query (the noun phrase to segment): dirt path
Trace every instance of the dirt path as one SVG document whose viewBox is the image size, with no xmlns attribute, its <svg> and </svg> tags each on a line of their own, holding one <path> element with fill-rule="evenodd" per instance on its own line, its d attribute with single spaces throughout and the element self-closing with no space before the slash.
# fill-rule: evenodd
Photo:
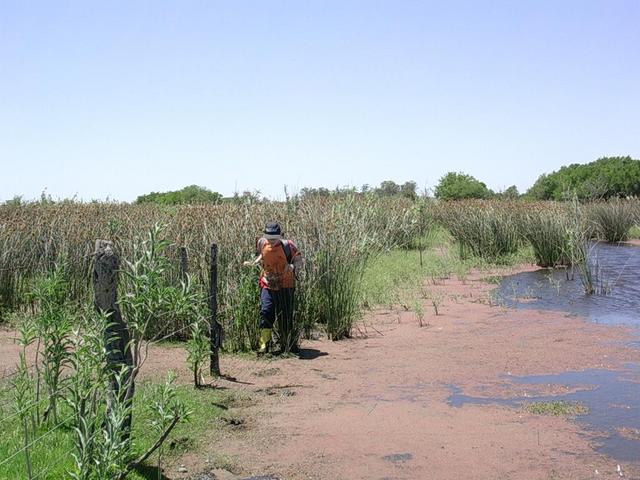
<svg viewBox="0 0 640 480">
<path fill-rule="evenodd" d="M 508 380 L 509 375 L 552 373 L 591 368 L 617 368 L 627 361 L 640 361 L 640 351 L 620 347 L 618 342 L 629 338 L 630 332 L 624 328 L 600 326 L 560 314 L 508 310 L 487 305 L 488 284 L 471 279 L 464 283 L 452 280 L 434 288 L 447 296 L 439 316 L 427 315 L 430 326 L 420 328 L 413 312 L 381 312 L 367 319 L 381 334 L 369 328 L 369 337 L 339 342 L 315 341 L 304 343 L 306 359 L 283 359 L 268 364 L 236 360 L 226 368 L 241 381 L 252 383 L 243 387 L 257 394 L 259 400 L 243 411 L 251 426 L 244 432 L 226 434 L 209 448 L 211 452 L 224 451 L 245 474 L 268 475 L 284 479 L 556 479 L 619 478 L 618 462 L 595 453 L 593 436 L 569 419 L 534 415 L 518 409 L 490 405 L 450 406 L 447 401 L 453 385 L 467 394 L 480 396 L 523 395 L 523 386 L 513 386 Z M 620 464 L 625 478 L 640 478 L 640 464 Z M 186 458 L 198 469 L 199 458 Z"/>
<path fill-rule="evenodd" d="M 243 428 L 227 428 L 212 424 L 212 437 L 202 451 L 184 456 L 177 462 L 186 466 L 189 473 L 179 476 L 174 465 L 166 472 L 173 478 L 182 478 L 206 470 L 223 458 L 230 468 L 246 476 L 267 475 L 284 480 L 320 479 L 341 480 L 372 479 L 620 479 L 617 467 L 619 463 L 625 478 L 640 478 L 640 465 L 618 462 L 595 452 L 596 437 L 571 419 L 530 414 L 522 409 L 488 405 L 451 406 L 447 401 L 454 387 L 465 394 L 482 397 L 507 397 L 559 392 L 555 388 L 541 386 L 542 392 L 509 381 L 509 376 L 552 373 L 593 368 L 619 369 L 627 362 L 640 362 L 640 350 L 620 346 L 633 335 L 627 328 L 596 325 L 575 317 L 551 312 L 517 311 L 489 305 L 489 291 L 493 286 L 481 281 L 479 276 L 465 281 L 447 280 L 442 285 L 428 286 L 431 292 L 444 298 L 436 317 L 430 304 L 423 305 L 429 325 L 420 328 L 414 313 L 407 311 L 380 311 L 366 317 L 366 337 L 337 342 L 322 340 L 304 342 L 302 358 L 256 360 L 236 357 L 223 357 L 222 369 L 238 381 L 219 380 L 218 385 L 235 391 L 244 390 L 251 401 L 230 413 L 244 419 Z M 182 371 L 188 382 L 182 348 L 155 348 L 143 373 L 150 376 L 174 367 Z M 17 349 L 0 335 L 0 358 L 4 367 Z M 194 478 L 228 478 L 220 475 Z"/>
</svg>

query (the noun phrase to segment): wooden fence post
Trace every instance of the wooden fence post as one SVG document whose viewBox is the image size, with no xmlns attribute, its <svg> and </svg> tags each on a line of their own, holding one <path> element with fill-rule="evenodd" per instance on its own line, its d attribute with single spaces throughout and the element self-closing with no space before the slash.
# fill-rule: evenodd
<svg viewBox="0 0 640 480">
<path fill-rule="evenodd" d="M 114 374 L 121 371 L 123 367 L 127 367 L 125 371 L 125 376 L 120 386 L 113 375 L 111 379 L 111 394 L 121 397 L 129 391 L 133 393 L 133 384 L 129 389 L 129 382 L 135 381 L 131 376 L 133 365 L 132 355 L 128 345 L 130 340 L 129 330 L 122 318 L 117 301 L 117 293 L 119 260 L 113 249 L 112 242 L 104 240 L 97 240 L 95 244 L 95 258 L 93 272 L 94 302 L 97 311 L 108 315 L 108 324 L 104 332 L 107 354 L 107 363 Z M 125 426 L 128 433 L 131 423 L 131 416 L 129 415 Z"/>
<path fill-rule="evenodd" d="M 218 256 L 218 247 L 216 243 L 212 243 L 210 249 L 210 309 L 211 313 L 210 322 L 210 374 L 213 376 L 221 376 L 219 357 L 219 350 L 222 346 L 223 342 L 223 333 L 222 326 L 217 318 L 218 308 L 218 300 L 217 296 L 218 290 L 217 286 L 218 280 L 217 262 Z"/>
<path fill-rule="evenodd" d="M 186 282 L 189 268 L 188 267 L 188 255 L 186 246 L 180 246 L 180 271 L 181 281 Z"/>
</svg>

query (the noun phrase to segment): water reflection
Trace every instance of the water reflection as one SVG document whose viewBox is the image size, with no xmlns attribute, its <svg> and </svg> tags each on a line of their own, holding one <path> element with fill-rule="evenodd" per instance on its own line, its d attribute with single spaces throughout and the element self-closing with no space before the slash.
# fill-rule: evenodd
<svg viewBox="0 0 640 480">
<path fill-rule="evenodd" d="M 555 310 L 568 312 L 585 316 L 598 323 L 617 324 L 628 324 L 640 327 L 640 247 L 623 244 L 615 245 L 599 243 L 592 247 L 591 265 L 600 288 L 609 291 L 605 294 L 585 295 L 577 270 L 573 280 L 569 279 L 572 275 L 561 269 L 553 270 L 542 269 L 532 272 L 524 272 L 504 278 L 497 292 L 498 300 L 510 307 Z"/>
<path fill-rule="evenodd" d="M 571 387 L 579 387 L 570 393 L 562 395 L 515 397 L 507 398 L 476 397 L 465 395 L 458 388 L 451 386 L 452 395 L 447 399 L 450 405 L 460 407 L 466 404 L 475 404 L 479 405 L 496 404 L 517 407 L 536 402 L 559 401 L 578 402 L 589 408 L 587 414 L 576 417 L 576 421 L 585 425 L 589 430 L 602 433 L 597 450 L 621 461 L 640 461 L 640 368 L 631 364 L 622 372 L 596 369 L 579 372 L 567 372 L 555 375 L 512 377 L 504 377 L 511 382 L 520 385 L 530 385 L 535 392 L 536 385 L 556 384 Z"/>
</svg>

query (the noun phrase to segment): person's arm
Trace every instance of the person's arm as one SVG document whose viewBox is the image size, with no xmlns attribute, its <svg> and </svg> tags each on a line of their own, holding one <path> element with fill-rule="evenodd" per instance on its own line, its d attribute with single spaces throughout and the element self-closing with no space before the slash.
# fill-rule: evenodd
<svg viewBox="0 0 640 480">
<path fill-rule="evenodd" d="M 254 260 L 250 261 L 245 261 L 243 262 L 243 266 L 248 266 L 246 267 L 253 266 L 254 266 L 260 263 L 262 259 L 262 255 L 258 255 Z"/>
<path fill-rule="evenodd" d="M 243 262 L 243 266 L 248 266 L 246 267 L 258 265 L 261 262 L 262 258 L 262 254 L 258 254 L 258 255 L 255 259 L 251 261 L 247 261 Z M 264 244 L 263 242 L 264 238 L 261 238 L 257 240 L 257 251 L 260 253 Z"/>
</svg>

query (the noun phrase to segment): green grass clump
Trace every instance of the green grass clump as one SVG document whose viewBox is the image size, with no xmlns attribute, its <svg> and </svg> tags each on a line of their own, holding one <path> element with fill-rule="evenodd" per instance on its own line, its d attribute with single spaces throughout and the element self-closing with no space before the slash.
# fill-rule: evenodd
<svg viewBox="0 0 640 480">
<path fill-rule="evenodd" d="M 567 231 L 569 220 L 566 213 L 562 210 L 550 211 L 544 211 L 540 210 L 527 213 L 523 221 L 523 234 L 532 247 L 537 265 L 543 267 L 554 267 L 571 264 L 568 256 Z"/>
<path fill-rule="evenodd" d="M 582 404 L 576 402 L 558 401 L 542 401 L 529 404 L 526 406 L 526 410 L 533 414 L 539 415 L 560 416 L 567 416 L 571 417 L 579 415 L 584 415 L 588 413 L 589 409 Z"/>
<path fill-rule="evenodd" d="M 629 231 L 628 238 L 631 239 L 640 239 L 640 226 L 636 225 L 634 225 Z"/>
<path fill-rule="evenodd" d="M 491 262 L 500 263 L 500 259 L 517 253 L 522 244 L 522 239 L 520 231 L 520 213 L 518 208 L 511 208 L 511 203 L 485 202 L 454 202 L 441 206 L 437 213 L 437 218 L 440 224 L 448 230 L 459 245 L 460 255 L 463 258 L 474 256 L 482 258 Z"/>
<path fill-rule="evenodd" d="M 629 237 L 629 231 L 635 223 L 635 216 L 634 205 L 629 202 L 615 198 L 605 202 L 601 202 L 591 205 L 588 211 L 589 217 L 593 223 L 595 231 L 599 239 L 605 240 L 612 243 L 626 241 Z"/>
</svg>

